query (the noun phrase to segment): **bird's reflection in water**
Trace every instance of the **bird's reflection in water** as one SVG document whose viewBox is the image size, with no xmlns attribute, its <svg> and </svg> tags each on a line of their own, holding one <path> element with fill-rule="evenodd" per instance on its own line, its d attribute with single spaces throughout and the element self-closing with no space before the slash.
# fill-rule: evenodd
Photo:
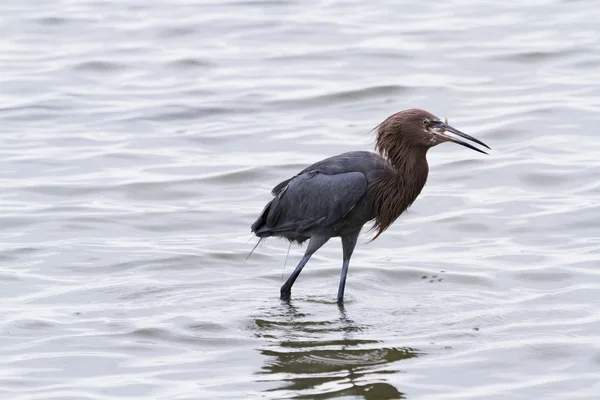
<svg viewBox="0 0 600 400">
<path fill-rule="evenodd" d="M 341 306 L 336 308 L 334 305 L 308 301 L 302 303 L 302 308 L 314 310 L 314 315 L 300 311 L 300 307 L 290 303 L 283 302 L 272 309 L 264 311 L 260 318 L 255 319 L 257 335 L 272 342 L 259 351 L 266 357 L 264 367 L 258 372 L 260 381 L 273 382 L 275 387 L 268 391 L 276 398 L 303 398 L 320 399 L 350 396 L 355 398 L 374 399 L 401 399 L 406 397 L 398 389 L 386 381 L 386 375 L 400 372 L 398 361 L 416 357 L 422 354 L 417 349 L 405 348 L 383 347 L 381 341 L 368 338 L 368 327 L 359 325 L 347 316 L 346 310 Z"/>
</svg>

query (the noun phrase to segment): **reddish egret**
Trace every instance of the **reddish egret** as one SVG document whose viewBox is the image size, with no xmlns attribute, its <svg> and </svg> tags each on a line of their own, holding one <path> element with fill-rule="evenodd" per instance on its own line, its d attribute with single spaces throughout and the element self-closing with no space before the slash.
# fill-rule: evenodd
<svg viewBox="0 0 600 400">
<path fill-rule="evenodd" d="M 373 240 L 383 233 L 415 200 L 426 183 L 428 172 L 426 156 L 428 149 L 444 142 L 451 141 L 482 153 L 488 154 L 457 137 L 462 137 L 490 149 L 486 144 L 450 126 L 430 113 L 419 109 L 408 109 L 392 115 L 377 126 L 376 151 L 380 154 L 364 151 L 354 151 L 327 158 L 309 166 L 293 177 L 280 183 L 272 189 L 273 198 L 265 207 L 250 229 L 260 238 L 275 236 L 300 244 L 310 239 L 305 254 L 296 268 L 280 290 L 281 299 L 289 301 L 292 286 L 313 254 L 332 237 L 341 237 L 343 253 L 343 263 L 337 298 L 338 303 L 343 303 L 345 284 L 350 260 L 360 232 L 365 223 L 374 220 L 373 228 L 376 232 Z"/>
</svg>

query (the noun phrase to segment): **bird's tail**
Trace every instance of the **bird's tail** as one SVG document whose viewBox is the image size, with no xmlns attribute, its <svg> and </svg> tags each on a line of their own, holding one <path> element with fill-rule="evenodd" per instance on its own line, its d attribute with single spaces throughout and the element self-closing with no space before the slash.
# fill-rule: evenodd
<svg viewBox="0 0 600 400">
<path fill-rule="evenodd" d="M 273 201 L 270 201 L 264 208 L 260 215 L 255 222 L 251 225 L 251 231 L 257 236 L 261 238 L 271 236 L 269 229 L 266 225 L 267 218 Z"/>
</svg>

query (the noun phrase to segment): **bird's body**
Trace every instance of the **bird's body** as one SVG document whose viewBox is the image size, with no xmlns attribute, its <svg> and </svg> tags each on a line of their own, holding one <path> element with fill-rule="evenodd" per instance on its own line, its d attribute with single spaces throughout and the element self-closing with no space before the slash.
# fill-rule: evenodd
<svg viewBox="0 0 600 400">
<path fill-rule="evenodd" d="M 361 229 L 363 225 L 375 217 L 374 209 L 367 193 L 381 177 L 391 172 L 391 164 L 378 154 L 364 151 L 356 151 L 342 154 L 325 159 L 308 167 L 292 178 L 282 182 L 273 189 L 272 193 L 275 197 L 265 208 L 259 218 L 251 228 L 258 237 L 280 236 L 294 242 L 301 243 L 316 234 L 332 237 L 344 236 Z"/>
<path fill-rule="evenodd" d="M 289 299 L 292 286 L 304 266 L 315 252 L 332 237 L 341 237 L 344 256 L 341 279 L 338 294 L 338 302 L 342 302 L 349 262 L 359 234 L 364 224 L 374 220 L 377 231 L 375 238 L 391 225 L 415 200 L 426 183 L 428 172 L 426 153 L 428 148 L 438 143 L 427 137 L 423 138 L 421 132 L 413 132 L 407 128 L 417 129 L 424 121 L 442 124 L 444 130 L 455 130 L 425 111 L 413 109 L 394 114 L 378 126 L 377 149 L 380 154 L 364 151 L 349 152 L 327 158 L 309 166 L 293 177 L 278 184 L 272 191 L 273 198 L 265 207 L 250 229 L 260 238 L 276 236 L 298 243 L 310 240 L 307 250 L 295 271 L 281 288 L 281 299 Z M 472 148 L 463 142 L 452 140 Z M 461 136 L 474 139 L 459 132 Z"/>
</svg>

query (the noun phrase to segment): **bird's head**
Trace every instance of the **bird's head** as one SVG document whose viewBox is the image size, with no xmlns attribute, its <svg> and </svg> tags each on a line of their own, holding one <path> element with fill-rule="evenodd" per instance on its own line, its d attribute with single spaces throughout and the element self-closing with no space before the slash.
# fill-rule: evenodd
<svg viewBox="0 0 600 400">
<path fill-rule="evenodd" d="M 442 143 L 450 141 L 461 145 L 482 153 L 487 154 L 486 152 L 459 138 L 463 138 L 471 141 L 490 149 L 487 145 L 475 138 L 460 131 L 449 125 L 447 120 L 442 121 L 441 119 L 426 111 L 419 109 L 408 109 L 392 115 L 382 122 L 378 127 L 377 147 L 384 152 L 389 152 L 390 149 L 399 145 L 403 147 L 415 147 L 427 149 Z"/>
</svg>

